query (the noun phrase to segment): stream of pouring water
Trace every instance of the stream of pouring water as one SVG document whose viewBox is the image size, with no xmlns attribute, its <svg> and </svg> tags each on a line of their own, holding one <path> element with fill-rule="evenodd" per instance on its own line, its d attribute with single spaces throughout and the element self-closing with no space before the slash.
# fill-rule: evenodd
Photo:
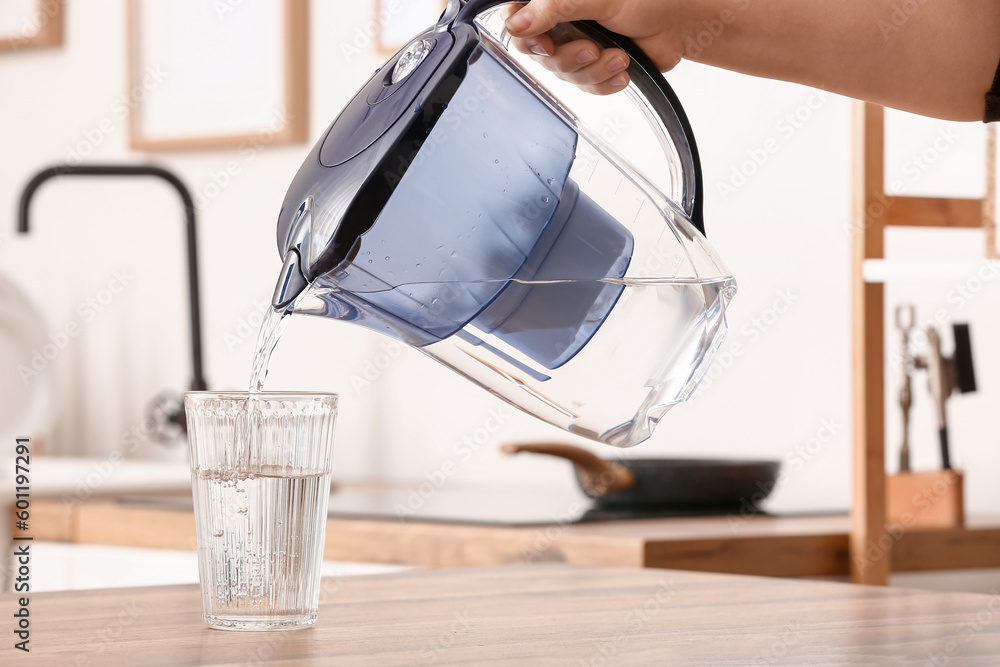
<svg viewBox="0 0 1000 667">
<path fill-rule="evenodd" d="M 294 309 L 295 301 L 282 310 L 271 308 L 263 321 L 258 337 L 251 372 L 249 391 L 252 394 L 262 392 L 265 383 L 272 355 Z"/>
</svg>

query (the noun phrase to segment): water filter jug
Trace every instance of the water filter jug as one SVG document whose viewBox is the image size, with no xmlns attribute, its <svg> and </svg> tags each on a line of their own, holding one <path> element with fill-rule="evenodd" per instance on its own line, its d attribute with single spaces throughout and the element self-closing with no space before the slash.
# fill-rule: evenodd
<svg viewBox="0 0 1000 667">
<path fill-rule="evenodd" d="M 557 79 L 542 81 L 526 69 L 525 58 L 509 47 L 498 0 L 452 0 L 438 23 L 414 39 L 374 74 L 322 136 L 291 183 L 279 214 L 277 242 L 284 263 L 272 303 L 275 308 L 349 321 L 412 345 L 519 408 L 571 432 L 623 448 L 644 441 L 669 408 L 691 396 L 726 334 L 725 310 L 736 289 L 734 279 L 704 238 L 700 163 L 694 139 L 680 102 L 650 60 L 631 41 L 586 21 L 559 29 L 626 50 L 631 57 L 629 95 L 653 128 L 670 173 L 658 188 L 586 125 L 556 93 Z"/>
</svg>

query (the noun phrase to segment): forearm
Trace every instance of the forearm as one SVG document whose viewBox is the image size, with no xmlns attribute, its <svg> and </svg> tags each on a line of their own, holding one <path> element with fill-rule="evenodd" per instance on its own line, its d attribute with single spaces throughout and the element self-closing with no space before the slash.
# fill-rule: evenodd
<svg viewBox="0 0 1000 667">
<path fill-rule="evenodd" d="M 791 81 L 917 113 L 955 120 L 982 120 L 985 94 L 990 87 L 1000 58 L 1000 3 L 996 0 L 697 0 L 700 10 L 698 17 L 681 27 L 684 58 L 753 75 Z"/>
</svg>

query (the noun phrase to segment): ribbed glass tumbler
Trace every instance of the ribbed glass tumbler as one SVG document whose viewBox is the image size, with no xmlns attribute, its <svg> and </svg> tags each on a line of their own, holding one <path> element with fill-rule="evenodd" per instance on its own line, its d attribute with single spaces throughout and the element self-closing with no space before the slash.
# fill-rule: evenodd
<svg viewBox="0 0 1000 667">
<path fill-rule="evenodd" d="M 185 399 L 191 457 L 199 568 L 205 622 L 209 627 L 238 630 L 280 630 L 312 625 L 317 621 L 320 587 L 320 577 L 331 476 L 334 430 L 337 408 L 337 395 L 301 393 L 187 392 Z"/>
</svg>

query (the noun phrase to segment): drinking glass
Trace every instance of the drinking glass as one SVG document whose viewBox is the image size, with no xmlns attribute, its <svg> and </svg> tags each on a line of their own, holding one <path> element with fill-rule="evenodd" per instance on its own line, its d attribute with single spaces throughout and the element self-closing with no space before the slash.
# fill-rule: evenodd
<svg viewBox="0 0 1000 667">
<path fill-rule="evenodd" d="M 205 623 L 214 628 L 241 630 L 280 630 L 312 625 L 317 621 L 320 586 L 320 577 L 331 476 L 334 429 L 338 395 L 309 393 L 187 392 L 185 401 L 192 466 L 192 478 L 200 579 Z"/>
</svg>

